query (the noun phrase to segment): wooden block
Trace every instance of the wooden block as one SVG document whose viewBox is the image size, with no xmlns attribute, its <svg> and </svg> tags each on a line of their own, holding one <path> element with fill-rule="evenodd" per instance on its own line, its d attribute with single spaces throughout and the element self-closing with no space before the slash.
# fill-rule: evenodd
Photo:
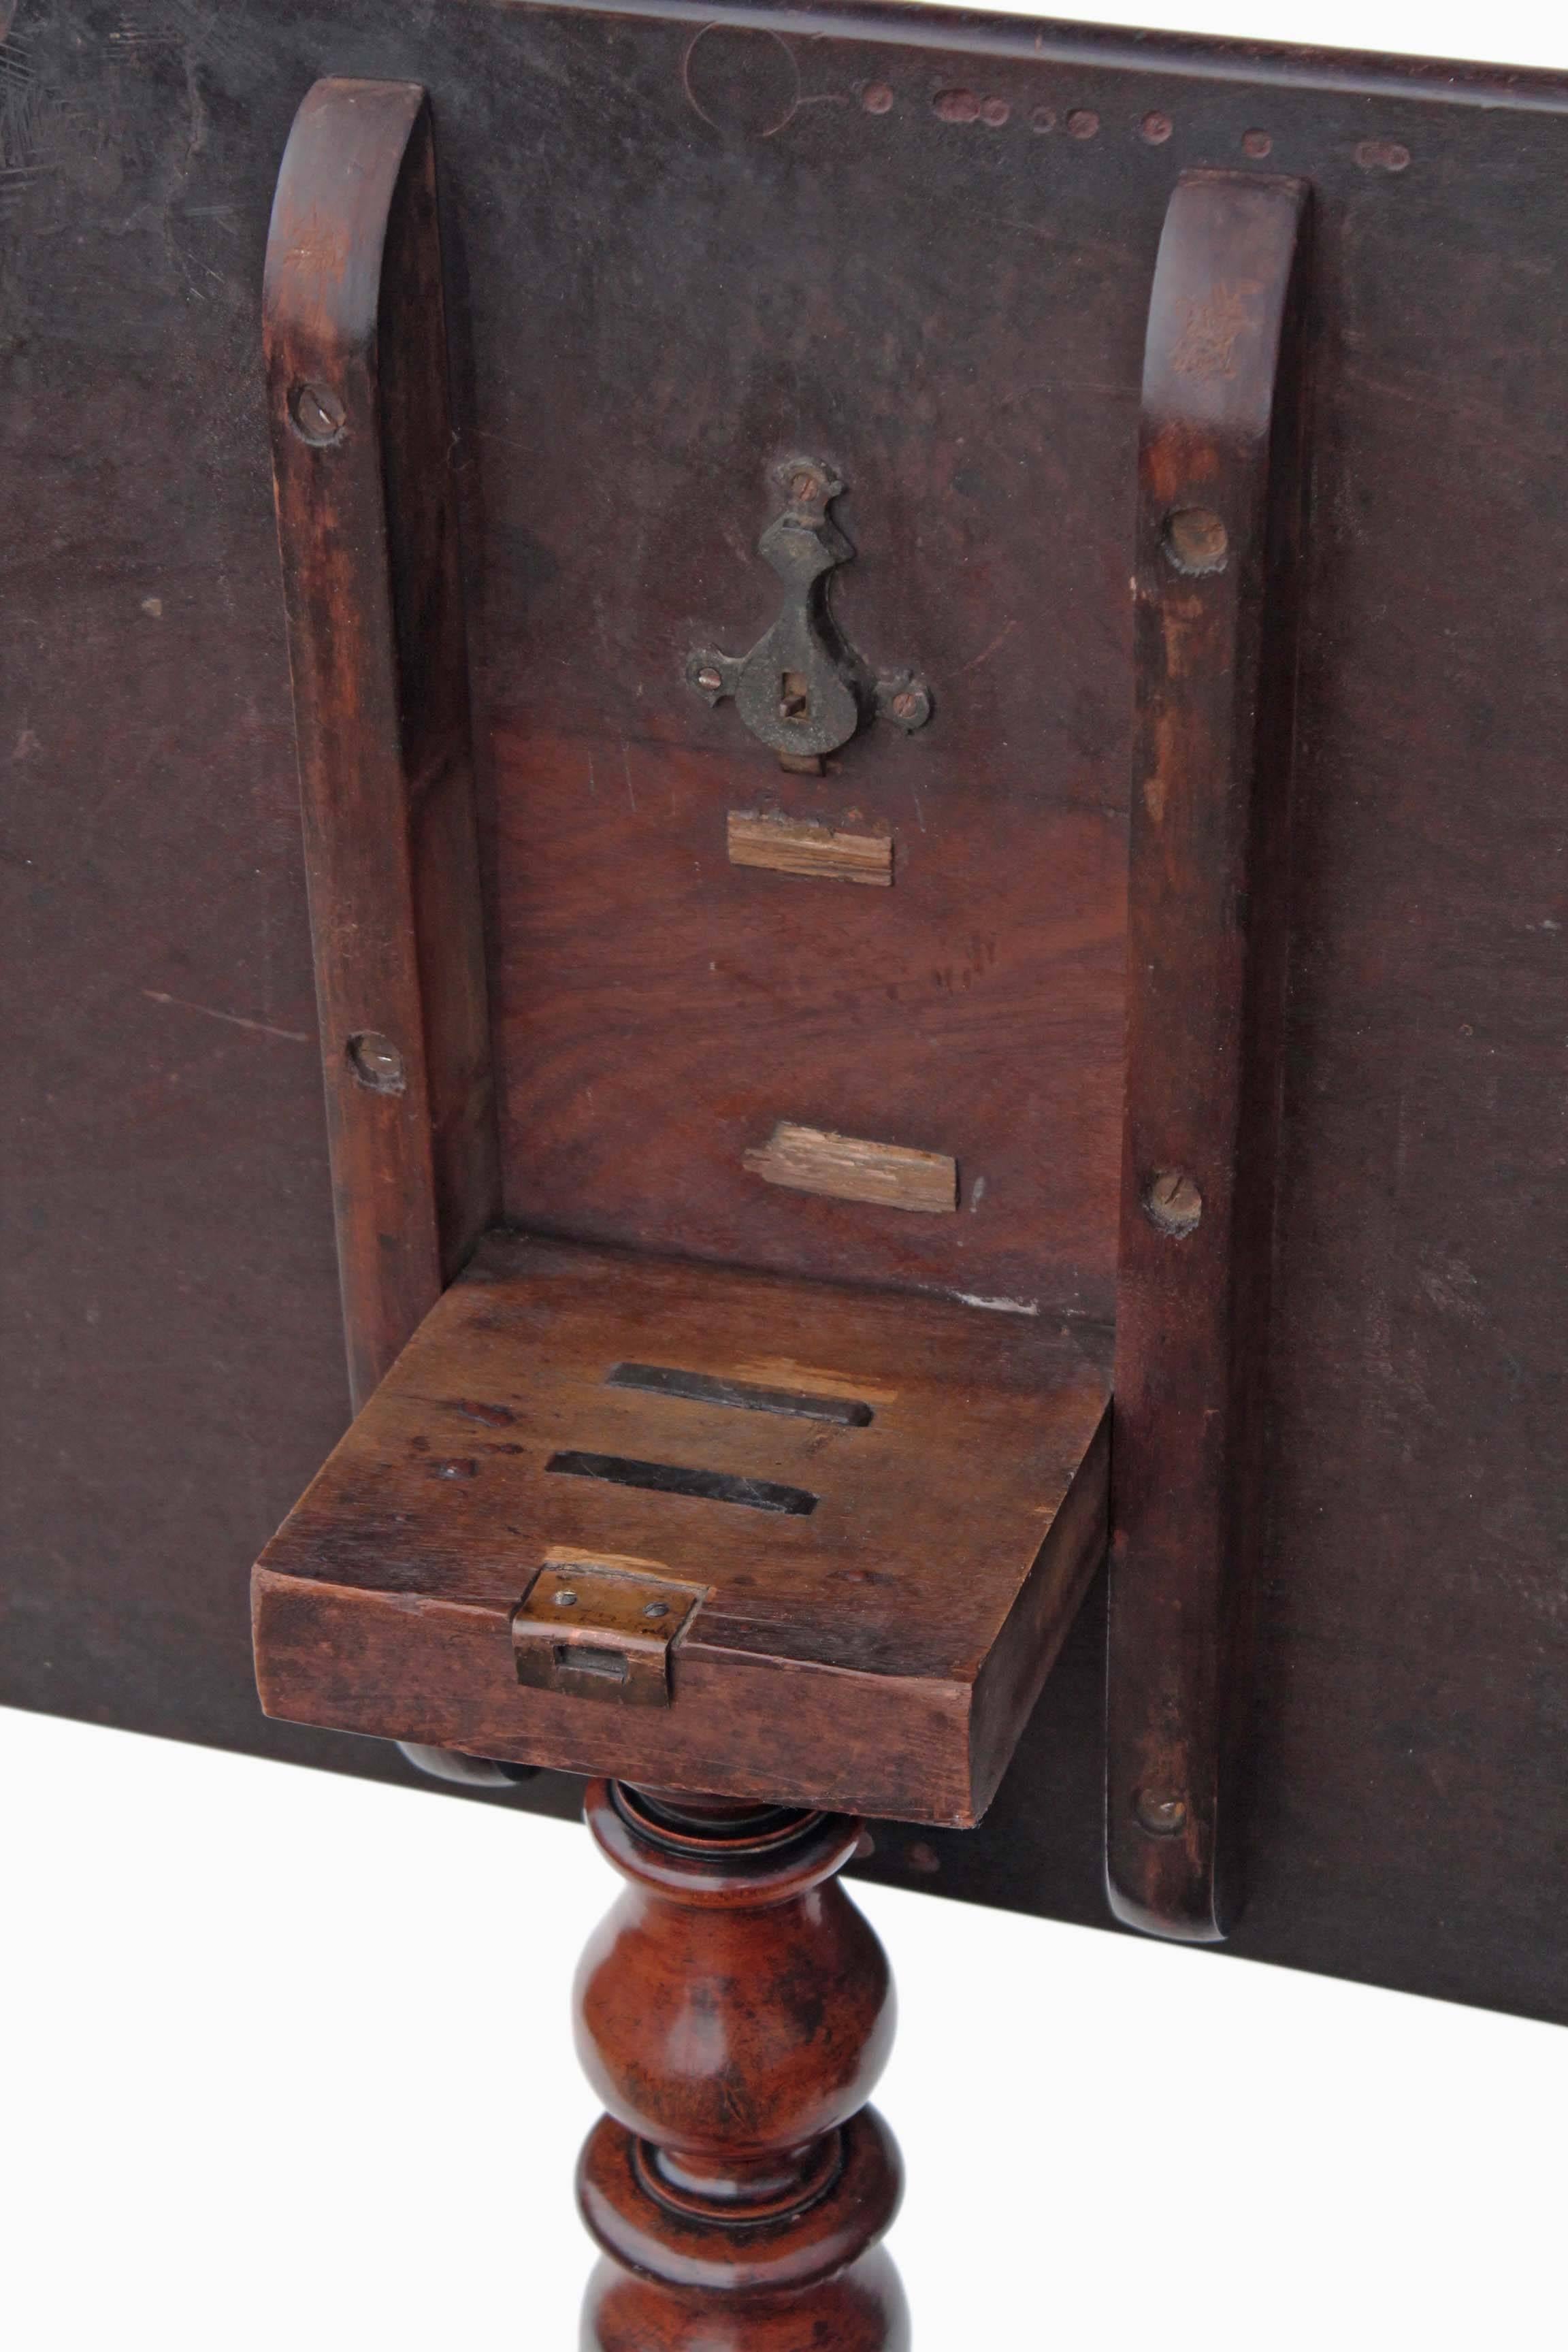
<svg viewBox="0 0 1568 2352">
<path fill-rule="evenodd" d="M 497 1234 L 433 1311 L 258 1564 L 254 1590 L 258 1678 L 266 1711 L 285 1718 L 657 1786 L 963 1825 L 984 1811 L 1103 1549 L 1109 1420 L 1105 1365 L 1057 1322 L 989 1313 L 943 1300 L 809 1282 Z M 668 1705 L 637 1686 L 659 1665 L 653 1634 L 668 1628 Z M 579 1648 L 561 1659 L 546 1634 L 558 1616 Z M 807 1408 L 848 1399 L 855 1412 L 825 1420 Z"/>
<path fill-rule="evenodd" d="M 815 821 L 791 818 L 778 814 L 730 811 L 727 822 L 728 856 L 731 864 L 769 869 L 798 877 L 839 879 L 884 888 L 893 882 L 893 843 L 890 835 L 841 831 Z"/>
<path fill-rule="evenodd" d="M 742 1157 L 746 1170 L 771 1183 L 830 1197 L 928 1213 L 953 1213 L 957 1207 L 958 1172 L 956 1160 L 945 1155 L 779 1122 L 765 1146 L 747 1150 Z"/>
</svg>

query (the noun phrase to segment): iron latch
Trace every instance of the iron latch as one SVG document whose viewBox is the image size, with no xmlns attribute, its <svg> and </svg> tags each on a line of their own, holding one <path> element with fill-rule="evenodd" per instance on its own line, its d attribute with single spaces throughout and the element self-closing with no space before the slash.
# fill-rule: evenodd
<svg viewBox="0 0 1568 2352">
<path fill-rule="evenodd" d="M 686 667 L 687 680 L 710 706 L 732 697 L 751 734 L 777 753 L 785 769 L 820 773 L 823 756 L 844 746 L 871 715 L 888 719 L 905 733 L 917 732 L 931 717 L 931 693 L 922 677 L 909 670 L 877 676 L 842 635 L 829 610 L 828 587 L 832 575 L 856 551 L 827 511 L 846 487 L 833 468 L 816 460 L 794 457 L 771 470 L 787 504 L 761 537 L 759 551 L 785 585 L 784 602 L 779 617 L 748 655 L 735 656 L 705 647 L 691 653 Z"/>
</svg>

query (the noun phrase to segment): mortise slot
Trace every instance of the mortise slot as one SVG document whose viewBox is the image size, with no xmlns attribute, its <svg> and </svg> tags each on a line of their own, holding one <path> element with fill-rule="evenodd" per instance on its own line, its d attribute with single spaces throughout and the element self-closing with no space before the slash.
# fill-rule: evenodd
<svg viewBox="0 0 1568 2352">
<path fill-rule="evenodd" d="M 766 1386 L 667 1367 L 623 1361 L 607 1375 L 606 1385 L 666 1395 L 697 1402 L 815 1420 L 849 1427 L 865 1427 L 873 1421 L 872 1406 L 858 1401 Z"/>
<path fill-rule="evenodd" d="M 613 1650 L 574 1644 L 558 1643 L 552 1646 L 556 1673 L 582 1673 L 624 1683 L 627 1677 L 627 1664 L 624 1655 Z"/>
<path fill-rule="evenodd" d="M 547 1471 L 599 1480 L 609 1484 L 721 1502 L 780 1515 L 806 1516 L 815 1510 L 818 1497 L 807 1490 L 767 1481 L 710 1471 L 572 1450 L 553 1454 L 546 1465 Z"/>
</svg>

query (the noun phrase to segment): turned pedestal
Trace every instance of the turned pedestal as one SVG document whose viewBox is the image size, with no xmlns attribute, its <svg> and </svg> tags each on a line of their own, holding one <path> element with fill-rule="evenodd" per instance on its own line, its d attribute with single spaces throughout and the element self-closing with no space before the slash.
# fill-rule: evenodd
<svg viewBox="0 0 1568 2352">
<path fill-rule="evenodd" d="M 878 1938 L 837 1880 L 858 1843 L 859 1822 L 845 1816 L 659 1794 L 600 1780 L 588 1792 L 587 1821 L 601 1849 L 629 1883 L 586 1950 L 577 1981 L 576 2033 L 584 2066 L 608 2110 L 585 2144 L 578 2173 L 582 2214 L 605 2255 L 591 2283 L 584 2317 L 583 2352 L 901 2352 L 909 2340 L 908 2315 L 894 2268 L 879 2245 L 900 2200 L 901 2168 L 893 2138 L 867 2101 L 889 2054 L 895 2017 L 889 1969 Z"/>
</svg>

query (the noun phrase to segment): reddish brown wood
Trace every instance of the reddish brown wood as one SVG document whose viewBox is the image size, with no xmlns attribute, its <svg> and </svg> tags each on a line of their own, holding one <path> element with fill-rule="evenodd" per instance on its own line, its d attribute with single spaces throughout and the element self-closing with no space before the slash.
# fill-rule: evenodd
<svg viewBox="0 0 1568 2352">
<path fill-rule="evenodd" d="M 1295 307 L 1300 299 L 1308 192 L 1301 182 L 1203 171 L 1184 175 L 1170 201 L 1152 289 L 1144 367 L 1136 582 L 1138 736 L 1133 781 L 1126 1108 L 1116 1352 L 1107 1804 L 1108 1874 L 1112 1909 L 1128 1923 L 1184 1940 L 1217 1939 L 1236 1900 L 1224 1851 L 1236 1823 L 1235 1763 L 1245 1697 L 1247 1630 L 1258 1544 L 1261 1401 L 1268 1304 L 1285 906 L 1280 876 L 1292 754 L 1293 617 L 1299 560 Z"/>
<path fill-rule="evenodd" d="M 496 1033 L 508 1217 L 526 1226 L 820 1277 L 998 1297 L 1110 1322 L 1113 1303 L 1125 880 L 1123 675 L 1068 699 L 1098 749 L 1056 740 L 1063 713 L 1014 719 L 1027 629 L 1059 648 L 1064 625 L 1054 605 L 1076 572 L 1056 551 L 1070 527 L 1058 520 L 1037 542 L 1044 581 L 1022 565 L 960 629 L 948 604 L 966 563 L 998 561 L 994 541 L 958 532 L 921 559 L 891 551 L 879 571 L 890 604 L 919 575 L 944 637 L 970 661 L 1002 641 L 913 739 L 868 729 L 820 781 L 780 776 L 771 755 L 675 682 L 667 695 L 658 625 L 637 647 L 638 675 L 606 680 L 558 630 L 543 651 L 566 696 L 607 686 L 595 708 L 518 703 L 519 670 L 509 667 L 489 709 L 497 800 Z M 960 1216 L 930 1217 L 759 1183 L 748 1162 L 784 1123 L 938 1153 L 958 1162 Z M 729 860 L 727 812 L 763 783 L 795 822 L 892 841 L 891 888 L 815 886 Z M 657 526 L 671 609 L 694 609 L 750 495 L 750 463 L 732 488 L 703 476 Z M 606 514 L 570 564 L 607 579 L 626 542 L 623 520 Z M 1069 530 L 1098 547 L 1121 478 Z M 889 513 L 918 489 L 889 481 L 858 499 Z M 630 709 L 629 688 L 656 680 Z"/>
<path fill-rule="evenodd" d="M 954 1824 L 974 1821 L 986 1807 L 1103 1551 L 1108 1429 L 1104 1370 L 1077 1339 L 1044 1318 L 496 1234 L 440 1301 L 265 1553 L 255 1573 L 255 1643 L 263 1706 L 285 1717 L 530 1763 Z M 624 1612 L 595 1605 L 597 1579 L 654 1580 L 673 1627 L 668 1705 L 637 1667 L 617 1682 L 570 1672 L 542 1687 L 534 1624 L 512 1622 L 538 1580 L 588 1563 L 570 1614 L 574 1642 L 592 1617 L 610 1663 L 627 1661 Z M 531 1643 L 527 1679 L 513 1640 Z"/>
<path fill-rule="evenodd" d="M 879 1941 L 836 1880 L 860 1834 L 855 1819 L 682 1798 L 598 1781 L 589 1790 L 586 1814 L 598 1844 L 629 1884 L 585 1953 L 577 1986 L 578 2053 L 608 2112 L 587 2140 L 578 2175 L 582 2212 L 606 2257 L 590 2288 L 583 2342 L 594 2352 L 903 2352 L 909 2324 L 895 2273 L 875 2249 L 897 2210 L 902 2174 L 891 2134 L 866 2103 L 887 2060 L 894 2026 L 893 1988 Z"/>
<path fill-rule="evenodd" d="M 353 1402 L 363 1402 L 496 1211 L 499 1182 L 479 890 L 466 656 L 458 569 L 441 266 L 430 109 L 416 84 L 324 79 L 300 106 L 279 174 L 268 238 L 263 310 L 279 542 L 282 556 L 342 1298 Z"/>
<path fill-rule="evenodd" d="M 518 1213 L 582 1233 L 853 1280 L 900 1280 L 1110 1315 L 1119 1138 L 1136 420 L 1149 282 L 1170 190 L 1194 164 L 1302 174 L 1315 186 L 1313 502 L 1293 845 L 1289 1086 L 1271 1378 L 1273 1527 L 1263 1580 L 1249 1900 L 1237 1947 L 1256 1958 L 1561 2018 L 1568 2009 L 1568 1874 L 1560 1868 L 1563 1496 L 1563 745 L 1568 735 L 1567 404 L 1568 87 L 1561 78 L 1118 35 L 957 11 L 801 13 L 668 8 L 344 6 L 235 0 L 184 47 L 80 37 L 78 0 L 31 0 L 15 32 L 26 151 L 5 184 L 7 375 L 0 542 L 26 658 L 12 665 L 7 1005 L 21 1116 L 6 1145 L 7 1350 L 0 1694 L 8 1701 L 347 1771 L 401 1777 L 394 1749 L 261 1717 L 250 1675 L 244 1571 L 346 1422 L 276 537 L 255 368 L 263 242 L 289 116 L 323 59 L 428 87 L 438 114 L 478 714 L 497 755 L 499 1006 L 508 1031 Z M 770 581 L 752 555 L 765 456 L 806 442 L 851 475 L 842 611 L 857 642 L 921 662 L 938 693 L 933 724 L 908 742 L 857 738 L 837 778 L 763 782 L 727 712 L 706 714 L 681 673 L 700 635 L 765 627 Z M 998 1803 L 971 1837 L 886 1834 L 868 1868 L 938 1890 L 1087 1921 L 1103 1916 L 1102 1617 L 1081 1617 Z M 965 1175 L 962 1214 L 922 1219 L 761 1185 L 741 1163 L 782 1118 L 952 1152 Z M 724 819 L 774 800 L 808 821 L 896 839 L 890 890 L 726 867 Z M 1008 106 L 1005 125 L 939 112 L 946 92 Z M 567 1808 L 575 1792 L 541 1777 L 517 1802 Z"/>
</svg>

